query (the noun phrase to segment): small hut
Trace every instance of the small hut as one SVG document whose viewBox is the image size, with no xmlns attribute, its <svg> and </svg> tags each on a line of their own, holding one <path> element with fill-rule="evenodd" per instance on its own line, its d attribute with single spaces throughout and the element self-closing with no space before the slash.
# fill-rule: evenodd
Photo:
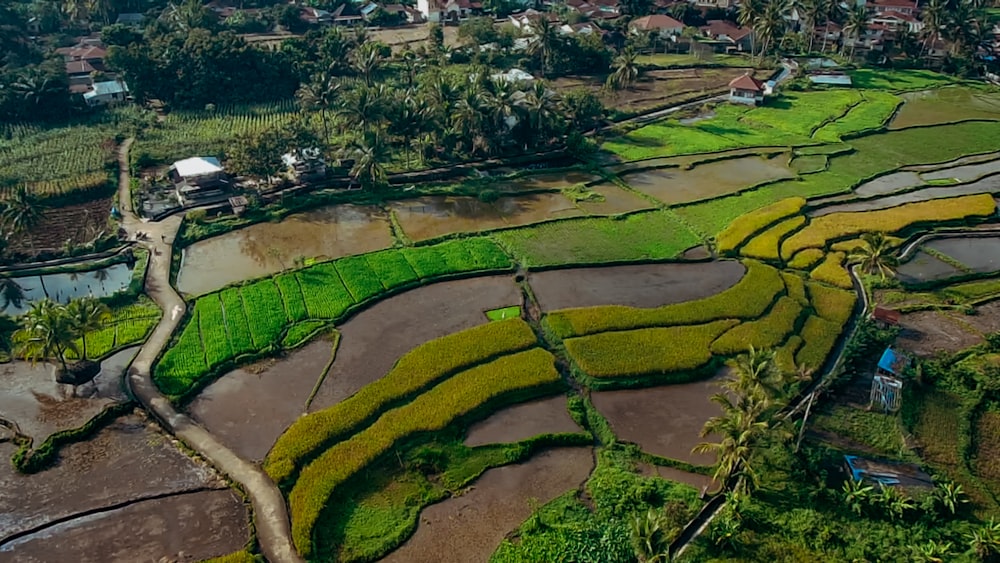
<svg viewBox="0 0 1000 563">
<path fill-rule="evenodd" d="M 886 412 L 897 412 L 901 406 L 903 382 L 901 378 L 906 368 L 910 365 L 911 361 L 908 356 L 896 351 L 891 348 L 887 348 L 878 362 L 871 389 L 869 408 L 876 406 Z"/>
<path fill-rule="evenodd" d="M 899 311 L 885 308 L 880 306 L 876 306 L 873 311 L 872 318 L 879 328 L 886 328 L 898 326 L 901 318 Z"/>
<path fill-rule="evenodd" d="M 759 105 L 763 103 L 767 87 L 765 83 L 752 77 L 747 73 L 733 80 L 729 84 L 730 91 L 729 98 L 729 102 L 751 105 Z"/>
</svg>

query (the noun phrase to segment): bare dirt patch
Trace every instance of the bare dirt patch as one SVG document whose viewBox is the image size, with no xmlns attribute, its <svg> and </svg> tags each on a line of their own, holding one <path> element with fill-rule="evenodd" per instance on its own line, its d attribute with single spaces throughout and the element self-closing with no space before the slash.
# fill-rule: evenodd
<svg viewBox="0 0 1000 563">
<path fill-rule="evenodd" d="M 542 434 L 571 433 L 582 431 L 569 415 L 567 409 L 567 401 L 565 396 L 558 396 L 547 399 L 532 401 L 503 409 L 470 427 L 464 445 L 473 446 L 496 443 L 511 443 L 521 441 Z"/>
<path fill-rule="evenodd" d="M 249 536 L 245 506 L 233 492 L 227 489 L 184 494 L 135 503 L 126 507 L 76 519 L 14 541 L 0 548 L 0 552 L 16 553 L 16 560 L 27 563 L 58 561 L 91 562 L 182 561 L 198 561 L 236 551 L 242 548 Z"/>
<path fill-rule="evenodd" d="M 109 232 L 108 224 L 111 207 L 111 198 L 103 198 L 79 204 L 47 209 L 43 211 L 43 220 L 32 228 L 29 235 L 12 235 L 9 239 L 9 250 L 14 252 L 35 253 L 42 251 L 55 251 L 63 248 L 68 239 L 74 244 L 82 244 L 90 241 L 100 235 Z"/>
<path fill-rule="evenodd" d="M 721 414 L 721 409 L 708 399 L 719 390 L 717 377 L 706 381 L 641 389 L 598 392 L 592 393 L 591 398 L 595 407 L 611 424 L 617 436 L 623 440 L 638 444 L 643 451 L 660 456 L 700 465 L 709 465 L 715 462 L 711 454 L 692 454 L 691 449 L 704 439 L 698 436 L 708 418 Z"/>
<path fill-rule="evenodd" d="M 750 156 L 700 164 L 691 169 L 673 168 L 664 168 L 627 174 L 623 178 L 630 186 L 668 204 L 677 204 L 702 200 L 732 193 L 766 182 L 796 176 L 787 164 L 787 159 L 780 155 L 773 158 Z"/>
<path fill-rule="evenodd" d="M 58 519 L 140 498 L 192 490 L 205 487 L 226 487 L 210 468 L 192 460 L 180 452 L 165 435 L 139 415 L 129 415 L 118 420 L 100 432 L 92 440 L 70 445 L 63 449 L 57 465 L 38 474 L 24 475 L 15 472 L 10 463 L 0 463 L 0 490 L 17 493 L 0 495 L 0 542 L 11 535 L 38 527 Z M 0 444 L 0 458 L 8 459 L 14 450 L 13 444 Z"/>
<path fill-rule="evenodd" d="M 710 94 L 727 86 L 732 79 L 743 74 L 746 69 L 728 68 L 710 69 L 692 68 L 686 69 L 650 71 L 644 74 L 643 78 L 630 89 L 610 93 L 603 89 L 604 81 L 590 77 L 566 77 L 555 80 L 553 84 L 556 89 L 563 92 L 581 88 L 589 90 L 601 97 L 607 107 L 628 108 L 633 111 L 640 111 L 662 106 L 680 99 L 688 99 Z"/>
<path fill-rule="evenodd" d="M 230 372 L 206 388 L 187 408 L 191 416 L 210 431 L 225 445 L 244 458 L 257 461 L 262 460 L 280 434 L 305 412 L 306 401 L 331 356 L 332 343 L 325 339 L 319 339 L 269 364 L 257 373 L 249 367 Z"/>
<path fill-rule="evenodd" d="M 378 207 L 343 204 L 292 215 L 279 222 L 256 224 L 193 244 L 185 249 L 181 268 L 177 280 L 177 288 L 184 293 L 199 295 L 220 288 L 230 283 L 272 274 L 293 266 L 298 257 L 329 259 L 387 248 L 394 244 L 387 214 Z"/>
<path fill-rule="evenodd" d="M 974 318 L 954 313 L 931 311 L 921 311 L 903 315 L 900 322 L 902 329 L 896 343 L 903 349 L 922 357 L 931 357 L 940 352 L 955 352 L 978 344 L 983 341 L 982 334 L 969 322 Z"/>
<path fill-rule="evenodd" d="M 613 304 L 648 308 L 703 298 L 717 293 L 735 285 L 745 272 L 745 267 L 737 261 L 724 261 L 684 264 L 676 263 L 585 268 L 531 273 L 529 282 L 543 310 L 549 311 L 573 307 L 586 307 Z"/>
<path fill-rule="evenodd" d="M 74 396 L 74 386 L 55 383 L 54 366 L 40 363 L 33 366 L 26 362 L 15 361 L 11 363 L 0 365 L 0 380 L 4 381 L 0 393 L 0 416 L 18 424 L 22 433 L 32 437 L 39 442 L 58 430 L 81 426 L 113 400 L 105 398 L 86 399 Z"/>
<path fill-rule="evenodd" d="M 590 448 L 558 448 L 536 455 L 526 463 L 491 469 L 475 482 L 466 493 L 427 508 L 421 513 L 418 527 L 414 535 L 401 547 L 382 560 L 388 563 L 465 563 L 486 562 L 507 533 L 513 530 L 532 514 L 532 503 L 541 505 L 578 486 L 587 478 L 593 468 L 593 457 Z"/>
<path fill-rule="evenodd" d="M 409 291 L 382 301 L 359 313 L 337 329 L 341 331 L 341 340 L 335 361 L 311 406 L 310 411 L 320 410 L 336 404 L 356 392 L 362 387 L 384 376 L 401 356 L 417 346 L 430 340 L 482 324 L 485 320 L 484 311 L 521 304 L 521 294 L 511 276 L 491 276 L 437 283 Z"/>
</svg>

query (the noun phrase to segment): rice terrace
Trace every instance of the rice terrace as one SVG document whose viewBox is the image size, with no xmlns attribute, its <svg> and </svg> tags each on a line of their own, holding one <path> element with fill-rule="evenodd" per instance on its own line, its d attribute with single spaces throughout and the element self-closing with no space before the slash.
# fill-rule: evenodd
<svg viewBox="0 0 1000 563">
<path fill-rule="evenodd" d="M 542 10 L 464 2 L 282 4 L 209 2 L 68 5 L 52 18 L 35 16 L 37 3 L 0 0 L 3 54 L 0 60 L 0 424 L 0 556 L 0 561 L 174 562 L 625 563 L 736 561 L 1000 561 L 1000 70 L 991 49 L 996 10 L 973 2 L 875 1 L 866 6 L 744 1 L 728 8 L 683 2 L 538 3 Z"/>
</svg>

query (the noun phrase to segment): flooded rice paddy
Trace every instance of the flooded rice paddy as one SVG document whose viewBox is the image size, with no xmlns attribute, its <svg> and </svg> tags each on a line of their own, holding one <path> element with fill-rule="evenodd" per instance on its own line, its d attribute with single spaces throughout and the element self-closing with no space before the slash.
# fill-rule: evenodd
<svg viewBox="0 0 1000 563">
<path fill-rule="evenodd" d="M 374 251 L 392 246 L 393 240 L 387 213 L 376 207 L 345 204 L 326 207 L 292 215 L 279 222 L 256 224 L 193 244 L 184 250 L 181 269 L 177 279 L 177 288 L 183 293 L 198 295 L 212 291 L 234 282 L 270 275 L 293 266 L 298 258 L 321 258 L 326 259 Z"/>
<path fill-rule="evenodd" d="M 990 273 L 1000 271 L 1000 237 L 994 236 L 984 237 L 958 237 L 936 238 L 923 243 L 910 260 L 902 264 L 896 269 L 898 278 L 905 283 L 915 283 L 944 280 L 965 275 Z"/>
<path fill-rule="evenodd" d="M 1000 160 L 992 160 L 990 161 L 947 168 L 922 173 L 921 176 L 924 180 L 954 180 L 958 182 L 968 182 L 991 175 L 1000 173 Z"/>
<path fill-rule="evenodd" d="M 579 486 L 587 479 L 594 466 L 592 449 L 586 448 L 556 448 L 537 454 L 526 462 L 488 470 L 463 494 L 428 507 L 421 513 L 417 530 L 409 540 L 381 561 L 391 563 L 486 563 L 505 535 L 514 530 L 531 515 L 533 506 L 541 505 Z"/>
<path fill-rule="evenodd" d="M 853 212 L 886 209 L 908 203 L 983 193 L 1000 193 L 1000 177 L 992 176 L 971 183 L 948 186 L 936 186 L 923 188 L 899 194 L 859 201 L 848 202 L 816 208 L 808 212 L 808 216 L 815 217 L 837 212 Z"/>
<path fill-rule="evenodd" d="M 780 155 L 770 159 L 757 156 L 749 156 L 699 164 L 690 169 L 674 168 L 666 168 L 628 173 L 622 177 L 632 187 L 668 204 L 679 204 L 707 199 L 740 191 L 765 182 L 794 177 L 794 172 L 787 166 L 787 158 Z"/>
<path fill-rule="evenodd" d="M 127 288 L 131 281 L 134 264 L 121 263 L 90 271 L 73 273 L 55 273 L 42 275 L 17 277 L 10 278 L 22 289 L 23 297 L 21 301 L 0 299 L 1 312 L 14 316 L 19 315 L 28 310 L 32 303 L 47 298 L 60 303 L 67 303 L 73 299 L 87 296 L 106 297 Z"/>
<path fill-rule="evenodd" d="M 1000 119 L 1000 98 L 997 94 L 963 87 L 946 87 L 933 90 L 900 94 L 905 102 L 890 124 L 890 129 L 898 129 L 920 125 L 936 124 L 971 119 Z"/>
<path fill-rule="evenodd" d="M 561 395 L 555 397 L 523 403 L 498 411 L 484 420 L 474 424 L 470 428 L 464 443 L 471 447 L 495 443 L 511 443 L 521 441 L 543 434 L 573 433 L 583 431 L 572 419 L 567 410 L 567 398 Z"/>
</svg>

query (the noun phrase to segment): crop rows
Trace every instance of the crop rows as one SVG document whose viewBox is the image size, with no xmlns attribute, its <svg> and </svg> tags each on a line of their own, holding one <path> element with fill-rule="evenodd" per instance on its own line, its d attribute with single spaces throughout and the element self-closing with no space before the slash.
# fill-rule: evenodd
<svg viewBox="0 0 1000 563">
<path fill-rule="evenodd" d="M 549 314 L 547 318 L 548 327 L 560 338 L 589 335 L 602 332 L 661 326 L 700 324 L 723 319 L 754 319 L 763 314 L 772 303 L 776 295 L 784 289 L 784 284 L 778 270 L 758 262 L 748 261 L 746 275 L 732 287 L 708 298 L 650 309 L 644 309 L 622 306 L 607 306 L 560 310 Z"/>
<path fill-rule="evenodd" d="M 588 375 L 599 379 L 659 375 L 691 371 L 708 363 L 712 357 L 710 345 L 721 334 L 740 322 L 736 320 L 728 319 L 702 325 L 642 329 L 601 333 L 578 338 L 572 338 L 565 341 L 567 351 L 579 367 Z"/>
<path fill-rule="evenodd" d="M 749 237 L 770 225 L 799 212 L 806 202 L 805 198 L 788 198 L 740 216 L 738 220 L 732 222 L 717 236 L 717 245 L 719 252 L 725 253 L 733 251 Z"/>
<path fill-rule="evenodd" d="M 882 210 L 848 213 L 833 213 L 815 218 L 804 228 L 785 240 L 782 246 L 782 256 L 788 258 L 803 248 L 825 248 L 830 242 L 859 235 L 863 233 L 880 231 L 892 234 L 921 223 L 954 221 L 991 216 L 996 212 L 996 205 L 991 194 L 979 194 L 968 196 L 912 203 Z"/>
<path fill-rule="evenodd" d="M 740 253 L 745 256 L 758 259 L 779 260 L 779 246 L 782 240 L 790 234 L 803 226 L 806 220 L 805 216 L 797 216 L 782 221 L 749 241 L 741 248 Z"/>
<path fill-rule="evenodd" d="M 441 244 L 380 251 L 371 255 L 354 256 L 316 265 L 291 274 L 284 274 L 200 297 L 195 304 L 194 317 L 185 325 L 177 341 L 164 355 L 154 377 L 164 390 L 171 394 L 186 391 L 205 374 L 208 368 L 213 369 L 242 355 L 260 352 L 280 343 L 282 334 L 288 326 L 308 320 L 331 321 L 340 319 L 355 305 L 383 294 L 387 289 L 446 275 L 478 271 L 493 271 L 511 268 L 511 261 L 493 241 L 483 237 L 446 241 Z M 200 357 L 201 362 L 183 360 L 185 356 Z M 301 344 L 292 337 L 289 342 Z"/>
<path fill-rule="evenodd" d="M 900 98 L 888 92 L 867 91 L 862 93 L 864 100 L 859 104 L 849 110 L 845 116 L 820 128 L 814 135 L 815 139 L 826 142 L 839 142 L 844 135 L 876 129 L 884 125 L 887 120 L 893 115 L 896 109 L 902 102 Z"/>
<path fill-rule="evenodd" d="M 818 283 L 808 283 L 808 290 L 811 303 L 817 315 L 825 319 L 840 325 L 846 324 L 852 314 L 856 299 L 854 292 L 829 287 Z"/>
<path fill-rule="evenodd" d="M 332 407 L 300 418 L 278 439 L 264 463 L 264 470 L 277 483 L 284 483 L 306 458 L 334 440 L 345 437 L 383 410 L 387 405 L 412 395 L 459 371 L 500 355 L 526 349 L 535 345 L 538 340 L 531 329 L 522 319 L 511 319 L 487 324 L 430 341 L 412 350 L 400 358 L 387 375 L 364 387 L 354 395 Z"/>
<path fill-rule="evenodd" d="M 418 396 L 409 404 L 387 411 L 372 424 L 350 438 L 335 445 L 304 468 L 289 496 L 293 541 L 300 554 L 308 559 L 314 554 L 313 529 L 323 508 L 337 488 L 401 441 L 419 433 L 441 430 L 456 420 L 484 406 L 515 395 L 522 399 L 525 394 L 542 394 L 561 383 L 552 355 L 538 348 L 505 357 L 457 374 Z"/>
<path fill-rule="evenodd" d="M 843 328 L 843 325 L 813 315 L 807 319 L 801 331 L 800 335 L 804 342 L 803 346 L 799 350 L 796 355 L 796 362 L 799 366 L 803 366 L 812 369 L 820 369 L 826 360 Z"/>
<path fill-rule="evenodd" d="M 832 252 L 827 254 L 819 266 L 812 270 L 810 274 L 811 279 L 846 289 L 852 288 L 853 286 L 851 277 L 844 265 L 845 255 L 840 252 Z"/>
<path fill-rule="evenodd" d="M 47 129 L 19 126 L 0 128 L 0 186 L 26 185 L 34 192 L 42 196 L 51 196 L 97 189 L 107 187 L 109 179 L 109 171 L 114 167 L 116 130 L 110 124 L 97 125 L 84 125 Z"/>
<path fill-rule="evenodd" d="M 786 296 L 780 298 L 767 315 L 756 320 L 743 323 L 731 329 L 712 343 L 711 352 L 722 355 L 733 355 L 747 351 L 752 347 L 759 350 L 773 348 L 781 344 L 794 329 L 797 320 L 803 309 L 802 305 L 792 298 Z"/>
</svg>

